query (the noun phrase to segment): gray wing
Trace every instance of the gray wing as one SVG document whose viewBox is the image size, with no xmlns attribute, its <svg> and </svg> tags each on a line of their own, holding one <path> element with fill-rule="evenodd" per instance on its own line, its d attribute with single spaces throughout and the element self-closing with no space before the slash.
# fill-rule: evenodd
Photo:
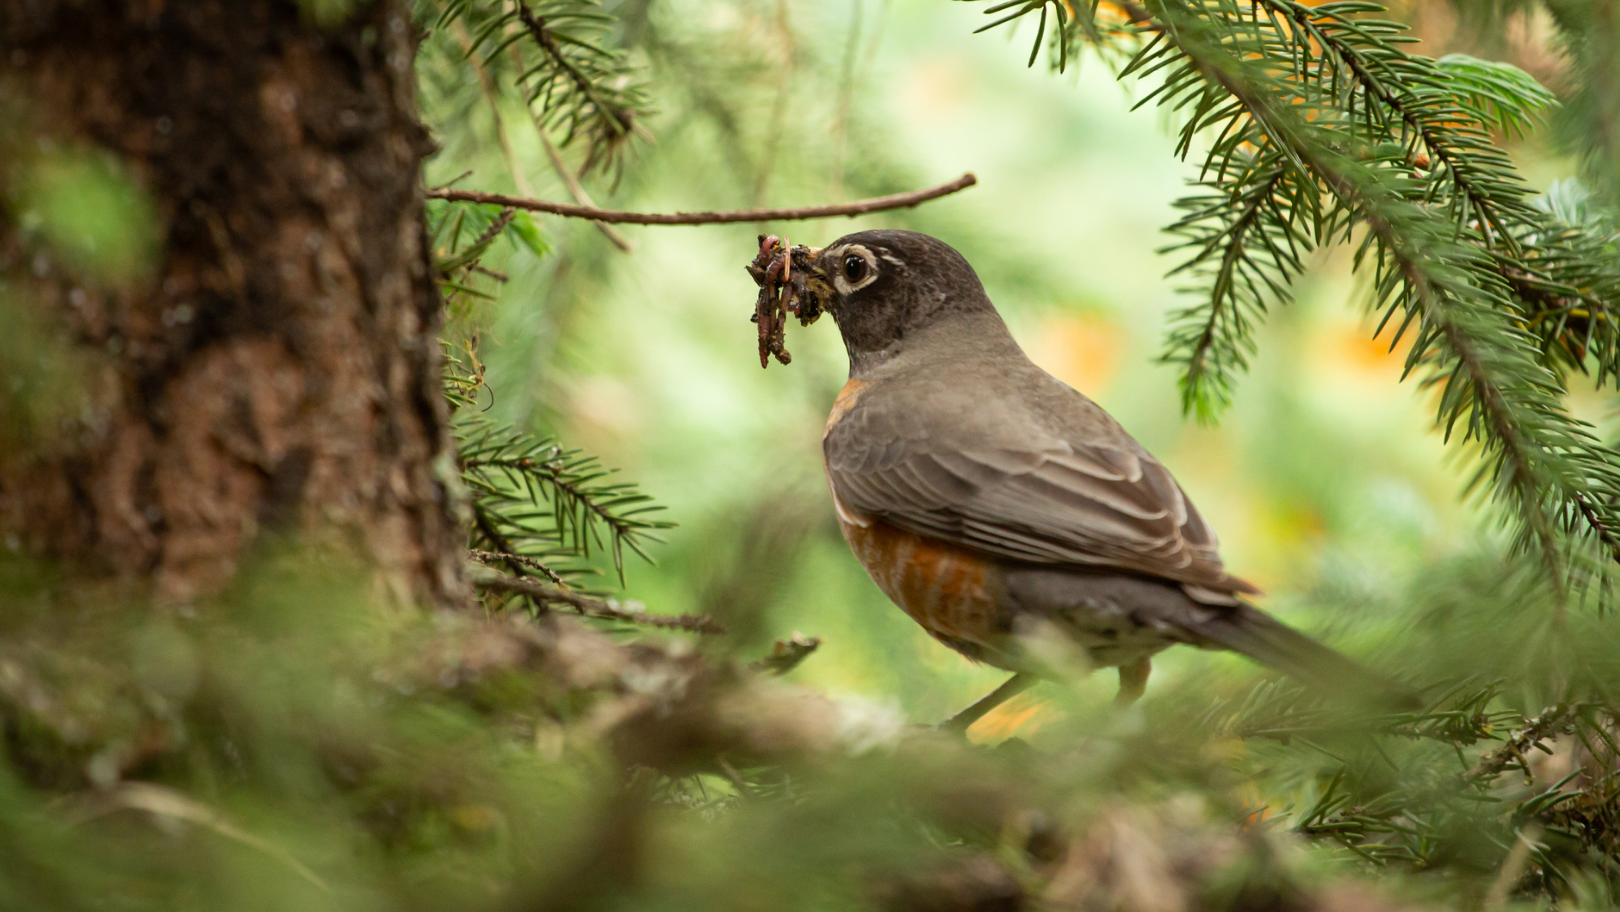
<svg viewBox="0 0 1620 912">
<path fill-rule="evenodd" d="M 937 416 L 933 422 L 895 406 L 889 396 L 864 397 L 828 430 L 823 442 L 829 480 L 841 509 L 879 518 L 905 530 L 962 545 L 999 557 L 1036 564 L 1125 569 L 1181 582 L 1213 596 L 1258 590 L 1224 571 L 1215 535 L 1167 471 L 1098 407 L 1064 387 L 1074 399 L 1041 420 L 1002 414 L 976 424 L 958 416 Z"/>
</svg>

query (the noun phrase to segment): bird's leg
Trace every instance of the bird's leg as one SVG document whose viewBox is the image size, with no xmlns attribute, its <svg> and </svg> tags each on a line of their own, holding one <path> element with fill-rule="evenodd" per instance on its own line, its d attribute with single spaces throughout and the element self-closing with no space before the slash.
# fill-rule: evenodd
<svg viewBox="0 0 1620 912">
<path fill-rule="evenodd" d="M 1039 681 L 1034 675 L 1024 672 L 1020 672 L 967 708 L 949 718 L 939 726 L 940 730 L 958 733 L 962 733 L 975 722 L 1004 702 L 1035 685 Z"/>
<path fill-rule="evenodd" d="M 1143 656 L 1135 661 L 1118 667 L 1120 687 L 1115 699 L 1115 704 L 1122 707 L 1132 705 L 1143 695 L 1152 669 L 1150 656 Z"/>
</svg>

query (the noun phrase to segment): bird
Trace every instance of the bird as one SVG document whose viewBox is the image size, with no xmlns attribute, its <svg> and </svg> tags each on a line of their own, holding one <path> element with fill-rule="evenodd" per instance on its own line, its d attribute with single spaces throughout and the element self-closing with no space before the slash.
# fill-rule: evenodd
<svg viewBox="0 0 1620 912">
<path fill-rule="evenodd" d="M 924 233 L 869 229 L 803 252 L 800 313 L 828 312 L 836 322 L 849 358 L 849 376 L 832 405 L 822 439 L 825 472 L 837 521 L 851 550 L 881 591 L 934 638 L 969 659 L 1014 673 L 1004 684 L 942 724 L 962 731 L 991 709 L 1052 674 L 1042 638 L 1060 637 L 1094 666 L 1119 669 L 1118 703 L 1131 704 L 1144 693 L 1154 654 L 1177 644 L 1232 650 L 1318 687 L 1384 686 L 1357 663 L 1283 624 L 1249 602 L 1259 589 L 1225 569 L 1215 533 L 1168 470 L 1099 405 L 1034 364 L 1014 339 L 969 262 L 951 246 Z"/>
</svg>

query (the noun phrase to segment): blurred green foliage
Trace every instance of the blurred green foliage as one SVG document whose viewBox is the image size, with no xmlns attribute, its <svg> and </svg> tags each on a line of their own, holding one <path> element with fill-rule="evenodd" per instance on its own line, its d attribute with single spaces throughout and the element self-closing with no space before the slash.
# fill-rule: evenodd
<svg viewBox="0 0 1620 912">
<path fill-rule="evenodd" d="M 64 259 L 70 268 L 94 282 L 107 285 L 122 285 L 138 281 L 154 269 L 160 230 L 152 203 L 115 160 L 92 150 L 76 148 L 53 148 L 47 145 L 23 162 L 12 164 L 16 172 L 8 176 L 8 186 L 15 188 L 11 214 L 24 234 L 37 234 L 55 255 Z"/>
<path fill-rule="evenodd" d="M 0 91 L 0 212 L 15 228 L 0 256 L 21 267 L 0 280 L 0 404 L 0 444 L 15 453 L 49 449 L 59 443 L 65 417 L 93 417 L 101 394 L 100 354 L 74 345 L 60 323 L 49 316 L 54 308 L 85 308 L 91 294 L 128 292 L 148 280 L 155 270 L 160 250 L 161 225 L 150 197 L 113 156 L 89 148 L 61 144 L 36 131 L 38 112 Z M 41 288 L 34 280 L 49 274 L 54 264 L 64 265 L 79 281 L 70 289 Z"/>
<path fill-rule="evenodd" d="M 1475 756 L 1523 719 L 1605 676 L 1574 678 L 1549 654 L 1532 671 L 1518 651 L 1527 643 L 1562 643 L 1570 631 L 1549 629 L 1553 605 L 1490 533 L 1489 511 L 1458 499 L 1480 455 L 1468 447 L 1446 456 L 1425 417 L 1434 403 L 1397 385 L 1407 348 L 1373 342 L 1356 306 L 1364 292 L 1349 279 L 1350 250 L 1330 247 L 1300 262 L 1294 308 L 1275 312 L 1258 332 L 1253 367 L 1221 429 L 1186 428 L 1178 421 L 1174 379 L 1150 360 L 1176 299 L 1153 252 L 1184 177 L 1161 126 L 1127 111 L 1154 83 L 1119 90 L 1097 60 L 1074 56 L 1076 87 L 1021 69 L 1022 58 L 971 32 L 968 7 L 860 4 L 839 8 L 741 3 L 625 6 L 625 39 L 653 73 L 656 144 L 618 184 L 591 188 L 613 207 L 670 211 L 887 193 L 965 169 L 978 173 L 982 187 L 913 212 L 877 214 L 858 223 L 782 226 L 796 241 L 819 244 L 858 228 L 892 225 L 930 231 L 964 251 L 1036 361 L 1101 401 L 1171 466 L 1224 534 L 1232 564 L 1273 591 L 1268 606 L 1387 668 L 1436 687 L 1426 743 L 1406 721 L 1374 741 L 1360 722 L 1331 737 L 1311 713 L 1266 767 L 1247 767 L 1257 798 L 1318 836 L 1338 833 L 1380 862 L 1452 869 L 1450 841 L 1475 839 L 1473 878 L 1504 859 L 1514 840 L 1509 819 L 1436 804 L 1429 780 L 1463 777 Z M 801 629 L 826 641 L 793 677 L 833 692 L 885 695 L 917 720 L 937 720 L 998 681 L 928 640 L 878 594 L 847 554 L 826 509 L 817 450 L 821 416 L 842 378 L 842 354 L 831 334 L 804 333 L 791 370 L 755 374 L 741 314 L 751 292 L 738 268 L 752 232 L 723 228 L 642 230 L 626 258 L 586 226 L 558 224 L 554 259 L 504 263 L 512 277 L 476 322 L 491 385 L 533 392 L 497 400 L 493 410 L 583 446 L 634 476 L 681 521 L 654 568 L 631 568 L 629 589 L 662 611 L 710 611 L 760 643 Z M 520 171 L 540 196 L 563 197 L 566 188 L 511 110 L 482 129 L 506 128 L 502 143 L 458 139 L 434 170 L 447 179 L 472 168 L 480 186 L 511 191 L 506 175 Z M 1195 724 L 1269 712 L 1245 683 L 1255 672 L 1224 656 L 1165 655 L 1154 705 L 1188 712 L 1216 692 L 1232 704 Z M 1112 683 L 1088 680 L 1066 693 L 1048 687 L 975 731 L 989 739 L 1080 725 L 1072 701 L 1103 703 Z M 1548 96 L 1521 72 L 1453 55 L 1439 65 L 1461 74 L 1482 116 L 1523 133 L 1529 121 L 1494 102 L 1500 80 L 1517 94 Z M 1431 615 L 1457 617 L 1448 590 L 1506 565 L 1509 575 L 1457 622 L 1491 640 L 1461 650 L 1419 634 Z M 1539 133 L 1511 144 L 1511 155 L 1558 169 Z M 1579 416 L 1606 419 L 1598 400 L 1573 394 Z M 1529 628 L 1510 634 L 1492 612 L 1511 611 Z M 1307 730 L 1334 744 L 1317 754 Z M 1247 740 L 1269 727 L 1241 724 Z M 1381 794 L 1377 808 L 1351 807 Z"/>
</svg>

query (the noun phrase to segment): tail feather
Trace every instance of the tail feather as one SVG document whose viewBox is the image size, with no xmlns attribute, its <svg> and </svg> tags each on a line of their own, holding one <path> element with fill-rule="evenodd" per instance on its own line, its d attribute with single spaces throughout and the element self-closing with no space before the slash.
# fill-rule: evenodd
<svg viewBox="0 0 1620 912">
<path fill-rule="evenodd" d="M 1187 625 L 1190 630 L 1220 646 L 1236 651 L 1326 693 L 1363 697 L 1398 708 L 1412 708 L 1418 701 L 1417 695 L 1401 686 L 1368 670 L 1359 663 L 1293 629 L 1246 603 L 1240 603 L 1236 610 Z"/>
</svg>

